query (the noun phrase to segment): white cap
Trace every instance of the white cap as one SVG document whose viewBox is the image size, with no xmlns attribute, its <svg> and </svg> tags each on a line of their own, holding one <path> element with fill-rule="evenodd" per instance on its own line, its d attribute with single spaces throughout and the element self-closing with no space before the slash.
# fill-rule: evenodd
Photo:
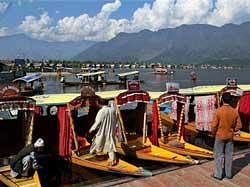
<svg viewBox="0 0 250 187">
<path fill-rule="evenodd" d="M 38 148 L 39 147 L 44 147 L 44 140 L 42 138 L 38 138 L 40 139 L 36 139 L 38 140 L 34 143 L 34 147 Z"/>
</svg>

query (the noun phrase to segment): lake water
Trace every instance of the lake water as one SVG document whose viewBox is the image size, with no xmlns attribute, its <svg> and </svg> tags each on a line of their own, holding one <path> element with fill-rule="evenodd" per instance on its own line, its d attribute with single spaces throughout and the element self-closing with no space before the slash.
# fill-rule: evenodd
<svg viewBox="0 0 250 187">
<path fill-rule="evenodd" d="M 229 77 L 234 77 L 238 79 L 239 84 L 250 84 L 250 78 L 249 74 L 250 70 L 246 69 L 236 70 L 196 70 L 197 75 L 198 73 L 198 78 L 196 82 L 190 81 L 190 74 L 191 70 L 179 70 L 177 69 L 174 75 L 158 75 L 153 73 L 153 69 L 139 69 L 140 73 L 139 78 L 145 82 L 141 84 L 142 89 L 149 91 L 165 91 L 165 86 L 167 81 L 180 83 L 180 88 L 186 88 L 195 86 L 206 85 L 225 84 L 226 78 Z M 63 87 L 63 86 L 60 82 L 60 78 L 53 76 L 49 76 L 44 78 L 45 88 L 45 94 L 58 93 L 79 93 L 80 86 Z M 116 69 L 114 73 L 109 70 L 106 70 L 107 74 L 106 75 L 106 80 L 118 80 L 116 74 L 124 72 L 135 71 L 130 69 Z M 111 90 L 122 89 L 122 87 L 118 85 L 106 85 L 108 86 L 103 86 L 95 87 L 96 91 L 104 91 Z"/>
</svg>

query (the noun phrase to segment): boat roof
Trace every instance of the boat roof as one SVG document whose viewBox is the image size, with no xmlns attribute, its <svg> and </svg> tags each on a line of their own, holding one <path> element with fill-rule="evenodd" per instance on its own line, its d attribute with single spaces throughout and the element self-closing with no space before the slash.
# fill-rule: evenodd
<svg viewBox="0 0 250 187">
<path fill-rule="evenodd" d="M 32 98 L 37 101 L 36 102 L 37 105 L 62 105 L 67 103 L 71 101 L 75 98 L 81 95 L 79 94 L 81 93 L 65 93 L 63 94 L 55 94 L 41 95 L 33 96 Z M 188 95 L 211 94 L 212 94 L 216 93 L 226 86 L 224 85 L 210 85 L 206 86 L 199 86 L 191 88 L 180 89 L 179 93 L 181 94 Z M 108 91 L 96 92 L 96 96 L 97 95 L 104 99 L 112 99 L 119 95 L 119 94 L 124 92 L 127 90 L 114 90 L 112 91 Z M 156 92 L 150 91 L 148 92 L 149 94 L 151 99 L 156 99 L 160 97 L 164 92 Z M 248 85 L 244 84 L 246 85 L 237 85 L 244 91 L 250 91 L 250 84 Z"/>
<path fill-rule="evenodd" d="M 103 74 L 107 73 L 104 71 L 99 71 L 97 72 L 82 73 L 79 73 L 76 75 L 80 76 L 78 75 L 86 77 L 89 76 L 94 76 Z"/>
<path fill-rule="evenodd" d="M 37 73 L 33 73 L 29 75 L 27 75 L 23 77 L 18 78 L 12 81 L 14 82 L 18 81 L 22 81 L 27 82 L 27 83 L 32 82 L 36 80 L 40 79 L 42 74 L 39 72 Z"/>
<path fill-rule="evenodd" d="M 191 95 L 212 94 L 216 93 L 220 91 L 225 87 L 227 86 L 225 85 L 207 85 L 205 86 L 198 86 L 191 88 L 180 89 L 180 93 L 186 95 Z M 244 91 L 250 91 L 250 84 L 241 84 L 243 85 L 238 85 L 238 87 Z"/>
<path fill-rule="evenodd" d="M 41 95 L 37 95 L 32 97 L 35 101 L 36 99 L 36 103 L 38 106 L 47 105 L 62 105 L 67 103 L 71 101 L 77 97 L 80 96 L 80 93 L 66 93 L 62 94 L 55 94 Z M 126 90 L 116 90 L 114 91 L 110 91 L 96 92 L 96 96 L 97 95 L 104 99 L 111 99 L 115 97 Z"/>
<path fill-rule="evenodd" d="M 128 76 L 131 75 L 139 74 L 139 71 L 130 71 L 132 72 L 128 72 L 117 74 L 117 76 L 122 77 Z"/>
</svg>

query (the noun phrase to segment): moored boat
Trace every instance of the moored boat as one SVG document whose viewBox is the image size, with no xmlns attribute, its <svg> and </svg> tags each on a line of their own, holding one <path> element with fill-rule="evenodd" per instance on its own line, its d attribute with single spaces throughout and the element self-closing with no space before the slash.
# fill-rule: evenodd
<svg viewBox="0 0 250 187">
<path fill-rule="evenodd" d="M 217 107 L 221 106 L 220 105 L 220 97 L 223 92 L 230 92 L 233 96 L 234 94 L 233 104 L 236 108 L 241 105 L 240 102 L 240 98 L 244 98 L 244 92 L 246 96 L 247 94 L 250 89 L 248 85 L 241 85 L 237 86 L 234 81 L 231 81 L 233 85 L 227 84 L 227 86 L 223 85 L 219 85 L 203 86 L 195 87 L 192 89 L 187 89 L 182 91 L 184 95 L 190 97 L 193 101 L 196 97 L 207 96 L 211 96 L 211 97 L 214 101 L 214 105 L 211 105 L 214 111 Z M 213 142 L 214 137 L 210 136 L 212 135 L 207 132 L 207 129 L 203 134 L 202 130 L 197 130 L 195 114 L 193 110 L 194 110 L 195 105 L 191 103 L 190 108 L 191 106 L 192 112 L 189 112 L 189 116 L 191 116 L 191 117 L 186 125 L 184 125 L 185 131 L 185 136 L 194 143 L 198 137 L 201 138 L 200 135 L 205 136 L 202 138 L 207 139 L 207 140 L 209 144 Z M 243 111 L 239 110 L 242 120 L 243 124 L 243 128 L 241 132 L 233 137 L 235 141 L 249 142 L 250 140 L 250 135 L 248 126 L 248 122 L 250 119 L 246 117 L 248 115 L 244 115 L 244 109 Z M 170 126 L 174 124 L 174 121 L 170 119 L 170 116 L 165 114 L 161 114 L 161 120 L 166 124 L 170 125 Z M 199 107 L 203 107 L 202 103 Z M 243 96 L 240 96 L 242 93 L 243 90 Z"/>
<path fill-rule="evenodd" d="M 20 149 L 28 144 L 32 143 L 32 133 L 34 116 L 35 104 L 35 100 L 25 97 L 19 95 L 19 91 L 16 87 L 8 85 L 0 89 L 0 111 L 1 115 L 0 120 L 0 144 L 1 150 L 0 157 L 6 160 L 11 156 L 17 154 Z M 0 181 L 8 186 L 41 186 L 40 180 L 37 172 L 35 171 L 33 175 L 27 178 L 23 177 L 17 179 L 10 176 L 10 168 L 9 164 L 4 166 L 0 167 Z"/>
<path fill-rule="evenodd" d="M 19 178 L 17 179 L 10 176 L 10 168 L 9 166 L 5 166 L 0 168 L 0 181 L 6 185 L 10 187 L 28 187 L 26 186 L 33 187 L 41 187 L 41 185 L 38 173 L 39 172 L 35 171 L 34 175 L 30 177 L 24 178 Z"/>
<path fill-rule="evenodd" d="M 32 96 L 38 94 L 43 94 L 43 92 L 44 86 L 41 78 L 42 74 L 40 72 L 38 73 L 33 73 L 29 75 L 27 75 L 23 77 L 18 78 L 12 81 L 13 83 L 17 85 L 17 86 L 20 90 L 20 94 L 24 96 Z"/>
<path fill-rule="evenodd" d="M 152 112 L 154 116 L 159 119 L 154 120 L 159 124 L 154 126 L 154 128 L 160 128 L 160 137 L 158 138 L 158 142 L 159 146 L 163 148 L 174 152 L 179 154 L 192 156 L 196 157 L 211 158 L 213 157 L 213 152 L 207 149 L 202 148 L 187 142 L 185 139 L 184 131 L 185 121 L 185 105 L 187 101 L 185 96 L 178 93 L 179 91 L 179 85 L 176 83 L 167 83 L 167 92 L 159 96 L 159 98 L 155 101 Z M 173 112 L 172 115 L 165 115 L 168 119 L 167 123 L 163 123 L 162 116 L 160 110 L 160 104 L 167 104 L 171 107 L 169 113 Z M 174 126 L 175 126 L 177 131 L 173 132 Z M 174 120 L 169 117 L 171 116 L 176 119 Z"/>
<path fill-rule="evenodd" d="M 144 91 L 140 90 L 132 90 L 128 89 L 130 90 L 119 94 L 116 98 L 117 103 L 119 107 L 118 108 L 119 119 L 121 124 L 121 129 L 123 137 L 123 142 L 117 148 L 118 152 L 123 155 L 130 156 L 140 159 L 150 160 L 164 162 L 186 164 L 197 164 L 197 161 L 172 152 L 153 145 L 152 144 L 147 136 L 146 110 L 147 103 L 149 102 L 150 98 L 148 93 Z M 121 109 L 124 107 L 132 107 L 127 104 L 134 104 L 137 106 L 132 109 Z M 134 84 L 132 88 L 135 88 Z"/>
<path fill-rule="evenodd" d="M 168 73 L 168 69 L 167 68 L 157 67 L 155 69 L 154 67 L 154 72 L 155 74 L 166 75 Z"/>
<path fill-rule="evenodd" d="M 36 121 L 34 129 L 39 129 L 38 136 L 42 136 L 49 144 L 57 149 L 58 153 L 61 157 L 69 158 L 72 163 L 80 166 L 104 171 L 130 175 L 143 176 L 152 176 L 151 172 L 143 169 L 120 159 L 117 165 L 113 166 L 108 164 L 108 157 L 105 155 L 93 155 L 89 153 L 90 143 L 88 142 L 86 134 L 93 123 L 98 110 L 95 105 L 95 103 L 99 98 L 98 96 L 94 95 L 84 97 L 77 94 L 62 94 L 58 96 L 55 94 L 51 100 L 45 97 L 43 101 L 38 101 L 37 110 L 42 112 L 36 117 Z M 41 96 L 36 96 L 37 100 L 42 99 Z M 50 133 L 44 129 L 50 128 Z"/>
</svg>

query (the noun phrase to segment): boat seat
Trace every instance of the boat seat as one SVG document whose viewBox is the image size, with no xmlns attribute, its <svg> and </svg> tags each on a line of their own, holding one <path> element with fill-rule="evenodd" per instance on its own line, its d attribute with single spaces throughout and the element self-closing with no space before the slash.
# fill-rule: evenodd
<svg viewBox="0 0 250 187">
<path fill-rule="evenodd" d="M 142 151 L 147 152 L 151 151 L 151 147 L 150 145 L 146 145 L 142 143 L 142 141 L 137 140 L 135 141 L 130 141 L 129 140 L 128 145 L 123 145 L 124 147 L 130 151 L 135 152 L 135 151 L 139 151 L 144 150 Z"/>
</svg>

